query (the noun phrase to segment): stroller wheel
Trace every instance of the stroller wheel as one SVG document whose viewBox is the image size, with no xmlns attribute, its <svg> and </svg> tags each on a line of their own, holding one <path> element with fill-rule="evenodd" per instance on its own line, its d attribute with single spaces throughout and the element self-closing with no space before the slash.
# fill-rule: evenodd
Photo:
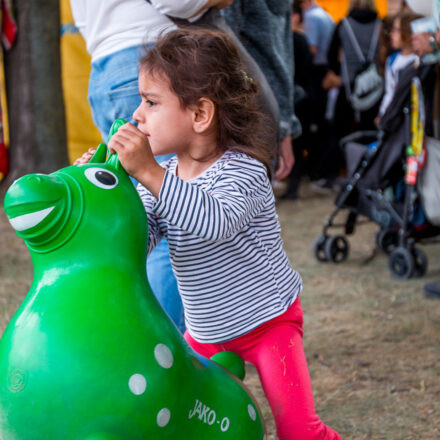
<svg viewBox="0 0 440 440">
<path fill-rule="evenodd" d="M 380 229 L 376 234 L 376 243 L 379 249 L 385 253 L 390 255 L 393 250 L 397 247 L 398 239 L 397 231 L 393 231 L 388 229 Z"/>
<path fill-rule="evenodd" d="M 402 280 L 408 279 L 412 277 L 415 267 L 415 258 L 411 252 L 407 249 L 403 247 L 398 247 L 392 251 L 389 257 L 389 266 L 392 276 L 397 279 Z"/>
<path fill-rule="evenodd" d="M 325 244 L 327 240 L 328 236 L 321 234 L 322 235 L 318 236 L 314 243 L 313 249 L 315 257 L 319 262 L 326 262 L 328 261 L 324 248 Z"/>
<path fill-rule="evenodd" d="M 424 252 L 423 251 L 419 249 L 414 247 L 412 250 L 412 253 L 414 257 L 415 263 L 415 267 L 413 275 L 415 277 L 421 277 L 425 275 L 427 270 L 428 265 L 428 261 L 426 256 Z"/>
<path fill-rule="evenodd" d="M 324 248 L 325 255 L 328 261 L 336 263 L 340 263 L 344 261 L 347 257 L 349 252 L 349 246 L 348 242 L 344 236 L 340 235 L 328 237 L 325 243 Z"/>
</svg>

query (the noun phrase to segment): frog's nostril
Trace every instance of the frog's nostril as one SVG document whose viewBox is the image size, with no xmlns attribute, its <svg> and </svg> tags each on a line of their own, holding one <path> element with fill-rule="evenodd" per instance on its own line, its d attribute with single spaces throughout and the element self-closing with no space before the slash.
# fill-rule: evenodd
<svg viewBox="0 0 440 440">
<path fill-rule="evenodd" d="M 47 176 L 36 174 L 32 174 L 24 176 L 20 179 L 22 183 L 23 182 L 37 184 L 43 182 L 45 177 L 47 178 Z"/>
</svg>

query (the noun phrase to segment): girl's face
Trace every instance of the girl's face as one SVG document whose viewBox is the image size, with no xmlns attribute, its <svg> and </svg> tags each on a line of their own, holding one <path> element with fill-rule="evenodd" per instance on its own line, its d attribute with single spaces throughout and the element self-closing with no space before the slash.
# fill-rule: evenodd
<svg viewBox="0 0 440 440">
<path fill-rule="evenodd" d="M 390 33 L 390 37 L 391 47 L 394 49 L 398 50 L 402 48 L 401 26 L 401 20 L 398 18 L 396 18 L 393 23 Z"/>
<path fill-rule="evenodd" d="M 133 114 L 133 118 L 138 124 L 138 129 L 147 136 L 154 155 L 164 155 L 174 153 L 184 153 L 189 147 L 194 134 L 193 129 L 193 111 L 188 108 L 183 108 L 177 95 L 171 91 L 168 80 L 163 76 L 155 75 L 154 77 L 146 72 L 139 73 L 139 92 L 142 98 L 142 102 Z"/>
</svg>

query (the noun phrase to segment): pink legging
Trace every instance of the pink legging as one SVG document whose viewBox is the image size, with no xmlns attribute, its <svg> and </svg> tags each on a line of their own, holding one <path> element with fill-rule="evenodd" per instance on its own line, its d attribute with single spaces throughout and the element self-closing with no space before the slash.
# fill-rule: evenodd
<svg viewBox="0 0 440 440">
<path fill-rule="evenodd" d="M 214 344 L 206 344 L 200 343 L 193 339 L 186 330 L 184 337 L 193 349 L 205 357 L 210 357 L 220 351 L 231 351 L 240 355 L 244 360 L 254 364 L 258 372 L 264 391 L 272 410 L 277 428 L 277 434 L 280 440 L 341 440 L 341 436 L 336 432 L 322 423 L 315 412 L 313 400 L 312 387 L 302 342 L 303 330 L 303 314 L 299 297 L 290 308 L 283 314 L 267 322 L 245 335 L 227 342 Z"/>
</svg>

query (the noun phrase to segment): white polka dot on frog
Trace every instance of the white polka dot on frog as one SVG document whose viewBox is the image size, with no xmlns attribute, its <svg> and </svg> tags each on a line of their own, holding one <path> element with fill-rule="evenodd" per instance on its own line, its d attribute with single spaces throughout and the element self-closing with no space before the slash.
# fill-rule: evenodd
<svg viewBox="0 0 440 440">
<path fill-rule="evenodd" d="M 165 427 L 169 422 L 171 414 L 170 415 L 170 410 L 166 408 L 164 408 L 160 410 L 157 416 L 157 425 L 160 427 Z"/>
<path fill-rule="evenodd" d="M 250 417 L 254 422 L 256 419 L 256 412 L 254 407 L 250 404 L 248 406 L 248 412 Z"/>
<path fill-rule="evenodd" d="M 156 359 L 156 360 L 160 366 L 167 369 L 172 367 L 174 361 L 172 352 L 171 351 L 166 345 L 162 344 L 157 344 L 154 350 L 154 355 Z"/>
<path fill-rule="evenodd" d="M 140 374 L 135 374 L 130 377 L 129 382 L 129 388 L 132 393 L 136 395 L 140 395 L 144 393 L 146 389 L 147 384 L 146 380 L 144 376 Z"/>
</svg>

